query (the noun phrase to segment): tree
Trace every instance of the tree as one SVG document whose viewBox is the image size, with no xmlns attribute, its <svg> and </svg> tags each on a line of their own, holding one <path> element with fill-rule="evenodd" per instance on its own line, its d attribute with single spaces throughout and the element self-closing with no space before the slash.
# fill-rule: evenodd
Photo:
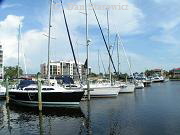
<svg viewBox="0 0 180 135">
<path fill-rule="evenodd" d="M 156 73 L 152 70 L 147 70 L 146 69 L 145 74 L 147 77 L 152 76 Z"/>
<path fill-rule="evenodd" d="M 92 72 L 88 75 L 91 77 L 97 77 L 98 75 Z"/>
<path fill-rule="evenodd" d="M 19 77 L 18 76 L 18 66 L 13 67 L 11 66 L 6 66 L 8 67 L 4 67 L 4 73 L 5 71 L 4 77 L 9 76 L 11 80 L 12 79 Z M 21 67 L 19 67 L 19 74 L 20 76 L 23 75 L 23 71 Z"/>
<path fill-rule="evenodd" d="M 103 73 L 99 73 L 99 76 L 103 77 Z"/>
</svg>

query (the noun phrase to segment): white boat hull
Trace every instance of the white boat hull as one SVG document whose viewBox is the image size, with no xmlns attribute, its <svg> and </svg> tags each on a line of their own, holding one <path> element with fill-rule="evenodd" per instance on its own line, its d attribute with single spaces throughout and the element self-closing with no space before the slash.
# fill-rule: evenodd
<svg viewBox="0 0 180 135">
<path fill-rule="evenodd" d="M 5 98 L 6 92 L 6 88 L 2 86 L 0 86 L 0 98 Z"/>
<path fill-rule="evenodd" d="M 144 88 L 144 84 L 140 82 L 139 82 L 135 85 L 135 89 L 143 89 Z"/>
<path fill-rule="evenodd" d="M 100 98 L 104 98 L 108 97 L 106 98 L 111 97 L 117 97 L 120 89 L 121 88 L 113 86 L 105 85 L 94 85 L 90 86 L 91 91 L 90 92 L 90 97 L 94 98 L 98 98 L 102 97 Z M 86 89 L 85 96 L 87 96 L 87 91 Z"/>
<path fill-rule="evenodd" d="M 126 87 L 120 88 L 119 93 L 133 93 L 135 90 L 135 85 L 127 85 Z"/>
</svg>

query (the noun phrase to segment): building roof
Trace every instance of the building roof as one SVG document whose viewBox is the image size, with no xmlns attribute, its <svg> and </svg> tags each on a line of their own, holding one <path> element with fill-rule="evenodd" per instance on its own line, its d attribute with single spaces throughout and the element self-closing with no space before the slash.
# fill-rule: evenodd
<svg viewBox="0 0 180 135">
<path fill-rule="evenodd" d="M 176 68 L 173 70 L 180 70 L 180 68 Z"/>
<path fill-rule="evenodd" d="M 163 69 L 153 69 L 153 71 L 161 71 Z"/>
</svg>

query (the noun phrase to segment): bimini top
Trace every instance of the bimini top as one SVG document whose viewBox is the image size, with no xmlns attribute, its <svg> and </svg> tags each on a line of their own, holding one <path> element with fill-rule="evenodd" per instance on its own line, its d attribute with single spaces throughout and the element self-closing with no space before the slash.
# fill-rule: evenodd
<svg viewBox="0 0 180 135">
<path fill-rule="evenodd" d="M 30 80 L 21 80 L 19 86 L 18 84 L 17 89 L 23 89 L 23 88 L 33 84 L 37 84 L 37 82 Z"/>
</svg>

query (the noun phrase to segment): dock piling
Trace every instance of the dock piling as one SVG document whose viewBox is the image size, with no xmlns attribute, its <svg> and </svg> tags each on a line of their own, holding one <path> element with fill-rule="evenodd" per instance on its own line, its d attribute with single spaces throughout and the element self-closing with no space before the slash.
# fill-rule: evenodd
<svg viewBox="0 0 180 135">
<path fill-rule="evenodd" d="M 87 82 L 87 91 L 88 97 L 88 101 L 90 101 L 90 90 L 89 79 Z"/>
<path fill-rule="evenodd" d="M 38 90 L 38 105 L 39 111 L 42 111 L 42 91 L 41 86 L 40 73 L 37 74 Z"/>
<path fill-rule="evenodd" d="M 7 75 L 5 80 L 6 84 L 6 103 L 9 104 L 9 77 Z"/>
</svg>

